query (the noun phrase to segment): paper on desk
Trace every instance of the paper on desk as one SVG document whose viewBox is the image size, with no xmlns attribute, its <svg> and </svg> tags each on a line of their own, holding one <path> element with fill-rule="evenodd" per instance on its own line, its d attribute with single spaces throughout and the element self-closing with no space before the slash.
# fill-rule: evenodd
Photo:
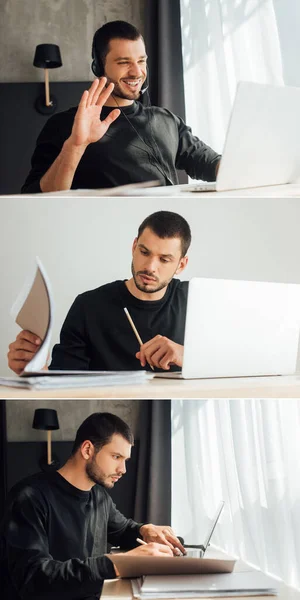
<svg viewBox="0 0 300 600">
<path fill-rule="evenodd" d="M 29 373 L 37 371 L 43 368 L 46 363 L 50 346 L 53 323 L 53 306 L 54 306 L 50 282 L 41 261 L 36 256 L 36 261 L 35 272 L 28 277 L 16 300 L 11 309 L 11 315 L 19 326 L 24 330 L 28 330 L 41 338 L 42 343 L 32 360 L 25 367 L 24 372 Z"/>
<path fill-rule="evenodd" d="M 49 192 L 44 192 L 39 195 L 43 195 L 60 197 L 65 196 L 80 197 L 84 196 L 95 197 L 102 196 L 106 197 L 113 196 L 128 196 L 132 195 L 131 192 L 135 195 L 137 195 L 136 190 L 138 190 L 138 196 L 139 194 L 143 195 L 143 190 L 146 188 L 151 188 L 162 185 L 159 180 L 150 180 L 150 181 L 127 184 L 113 187 L 109 188 L 87 189 L 80 189 L 74 190 L 72 189 L 63 191 Z"/>
<path fill-rule="evenodd" d="M 32 373 L 25 373 L 20 377 L 0 377 L 0 386 L 6 386 L 16 388 L 21 388 L 31 390 L 80 388 L 105 387 L 120 385 L 124 386 L 129 385 L 142 384 L 153 378 L 153 374 L 146 371 L 100 371 L 96 372 L 86 371 L 50 371 L 52 370 Z"/>
</svg>

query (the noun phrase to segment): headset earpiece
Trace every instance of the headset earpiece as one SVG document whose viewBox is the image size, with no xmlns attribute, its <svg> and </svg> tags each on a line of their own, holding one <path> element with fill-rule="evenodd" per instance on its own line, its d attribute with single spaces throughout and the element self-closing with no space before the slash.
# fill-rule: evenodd
<svg viewBox="0 0 300 600">
<path fill-rule="evenodd" d="M 104 76 L 104 68 L 101 58 L 100 60 L 98 59 L 95 47 L 95 35 L 94 37 L 92 47 L 92 58 L 91 69 L 94 74 L 96 77 L 100 77 Z"/>
<path fill-rule="evenodd" d="M 94 75 L 97 76 L 98 76 L 98 72 L 96 62 L 95 60 L 92 60 L 91 67 L 91 69 Z"/>
</svg>

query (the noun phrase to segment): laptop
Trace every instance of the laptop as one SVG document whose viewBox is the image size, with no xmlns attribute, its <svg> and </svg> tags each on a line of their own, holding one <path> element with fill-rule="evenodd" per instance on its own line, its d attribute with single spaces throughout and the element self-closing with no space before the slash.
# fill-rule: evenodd
<svg viewBox="0 0 300 600">
<path fill-rule="evenodd" d="M 184 351 L 182 371 L 155 373 L 155 377 L 192 379 L 203 378 L 283 375 L 292 375 L 296 371 L 300 325 L 300 284 L 293 284 L 201 278 L 191 278 L 189 285 L 184 342 Z"/>
<path fill-rule="evenodd" d="M 224 501 L 221 501 L 218 507 L 215 515 L 212 521 L 207 534 L 205 541 L 200 545 L 189 545 L 183 544 L 186 549 L 186 555 L 184 556 L 195 558 L 203 558 L 204 556 L 212 536 L 220 516 L 224 506 Z"/>
<path fill-rule="evenodd" d="M 181 187 L 181 191 L 197 192 L 222 191 L 294 183 L 300 178 L 300 88 L 284 86 L 278 86 L 247 82 L 238 82 L 236 94 L 228 126 L 224 148 L 216 182 L 210 183 L 189 184 Z"/>
<path fill-rule="evenodd" d="M 191 546 L 186 545 L 187 551 L 187 555 L 173 556 L 149 556 L 151 555 L 132 556 L 126 553 L 109 554 L 109 557 L 116 566 L 119 572 L 121 577 L 138 577 L 148 575 L 183 575 L 219 573 L 232 573 L 236 562 L 236 558 L 226 555 L 216 558 L 204 555 L 223 508 L 225 502 L 221 501 L 219 505 L 216 513 L 203 544 Z"/>
</svg>

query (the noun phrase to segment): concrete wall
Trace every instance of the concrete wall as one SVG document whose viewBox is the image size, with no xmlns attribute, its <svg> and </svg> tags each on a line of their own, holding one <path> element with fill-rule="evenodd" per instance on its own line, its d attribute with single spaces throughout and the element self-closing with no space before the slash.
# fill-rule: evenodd
<svg viewBox="0 0 300 600">
<path fill-rule="evenodd" d="M 10 82 L 43 81 L 43 70 L 33 67 L 33 59 L 36 45 L 42 43 L 53 43 L 60 46 L 63 66 L 50 72 L 50 81 L 85 81 L 94 78 L 90 68 L 91 60 L 91 46 L 94 31 L 107 21 L 121 19 L 131 22 L 143 31 L 143 22 L 144 0 L 50 0 L 6 0 L 1 0 L 0 13 L 0 36 L 1 42 L 0 65 L 0 82 Z"/>
<path fill-rule="evenodd" d="M 32 422 L 35 409 L 40 408 L 52 408 L 57 410 L 60 429 L 52 432 L 52 437 L 53 441 L 74 441 L 76 430 L 84 419 L 95 411 L 111 412 L 117 415 L 125 421 L 132 429 L 135 436 L 137 435 L 138 419 L 139 413 L 142 407 L 143 401 L 139 400 L 65 400 L 9 400 L 6 404 L 7 428 L 7 438 L 9 442 L 32 441 L 42 441 L 46 440 L 46 432 L 32 429 Z"/>
</svg>

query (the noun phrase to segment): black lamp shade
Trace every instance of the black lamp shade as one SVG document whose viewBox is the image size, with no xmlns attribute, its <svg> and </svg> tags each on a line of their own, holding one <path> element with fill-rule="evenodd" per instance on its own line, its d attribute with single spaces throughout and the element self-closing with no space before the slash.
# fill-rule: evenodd
<svg viewBox="0 0 300 600">
<path fill-rule="evenodd" d="M 41 409 L 43 408 L 35 410 L 33 422 L 32 427 L 33 428 L 41 430 L 55 430 L 59 429 L 58 417 L 57 416 L 57 411 L 53 409 Z"/>
<path fill-rule="evenodd" d="M 40 44 L 36 46 L 34 59 L 33 63 L 34 67 L 51 69 L 57 68 L 62 66 L 62 62 L 61 57 L 59 46 L 54 44 Z"/>
</svg>

